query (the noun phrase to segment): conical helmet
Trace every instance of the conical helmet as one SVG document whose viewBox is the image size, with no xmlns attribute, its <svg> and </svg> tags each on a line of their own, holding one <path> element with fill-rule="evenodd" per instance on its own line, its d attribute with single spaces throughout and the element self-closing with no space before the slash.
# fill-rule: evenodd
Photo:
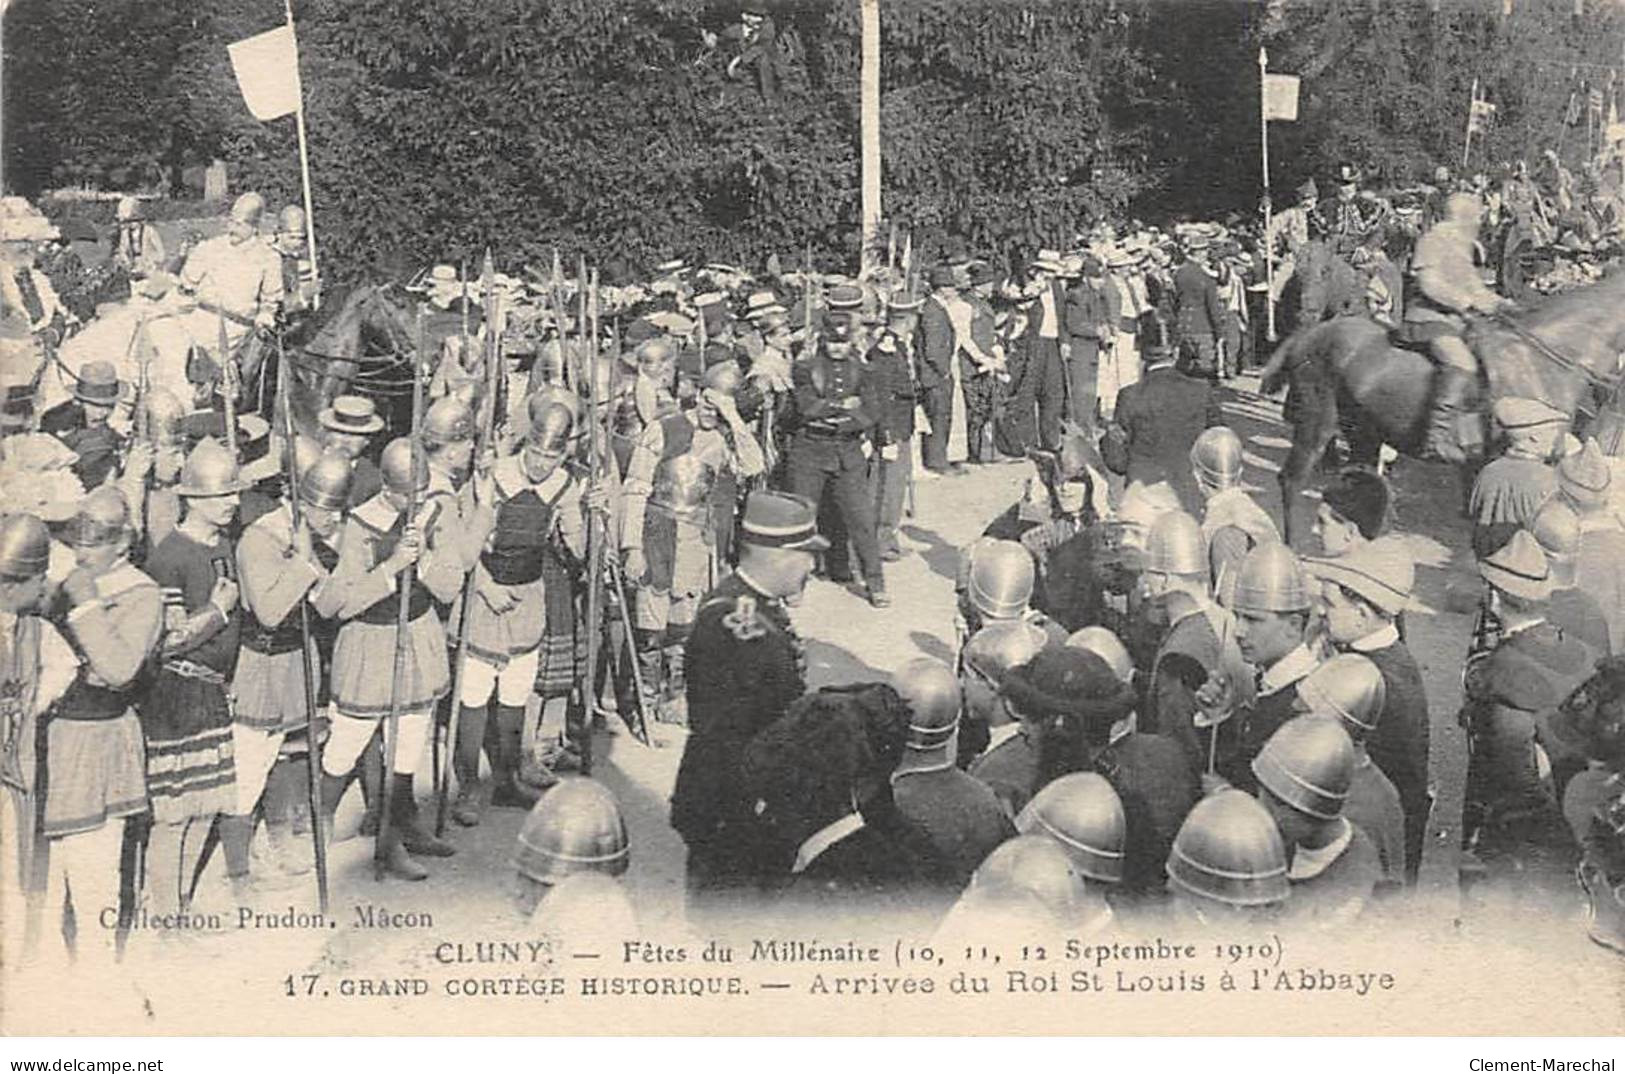
<svg viewBox="0 0 1625 1074">
<path fill-rule="evenodd" d="M 602 785 L 586 777 L 563 781 L 545 793 L 530 810 L 516 842 L 514 865 L 522 876 L 549 885 L 569 876 L 591 871 L 617 877 L 625 872 L 629 864 L 629 844 L 626 826 L 614 796 Z"/>
<path fill-rule="evenodd" d="M 1103 883 L 1120 883 L 1123 877 L 1126 818 L 1119 796 L 1105 777 L 1093 772 L 1077 772 L 1062 776 L 1043 787 L 1015 819 L 1018 833 L 1045 835 L 1057 841 L 1065 851 L 1080 876 Z"/>
<path fill-rule="evenodd" d="M 962 659 L 965 665 L 996 683 L 1001 682 L 1008 671 L 1028 662 L 1045 647 L 1048 637 L 1042 628 L 1026 620 L 1013 619 L 992 622 L 984 626 L 969 638 L 962 649 Z"/>
<path fill-rule="evenodd" d="M 1018 542 L 999 540 L 984 540 L 976 543 L 971 550 L 967 588 L 971 605 L 988 619 L 1010 619 L 1026 611 L 1034 590 L 1035 570 L 1031 555 Z"/>
<path fill-rule="evenodd" d="M 320 456 L 308 467 L 301 469 L 299 491 L 300 501 L 315 507 L 330 510 L 341 510 L 347 507 L 353 472 L 351 461 L 345 456 L 337 452 L 326 452 Z"/>
<path fill-rule="evenodd" d="M 141 401 L 141 418 L 146 424 L 147 434 L 155 444 L 161 447 L 180 447 L 185 445 L 186 437 L 183 426 L 187 411 L 176 396 L 164 387 L 150 386 Z"/>
<path fill-rule="evenodd" d="M 906 746 L 916 749 L 931 749 L 941 746 L 951 739 L 959 724 L 961 709 L 960 684 L 952 670 L 940 662 L 926 658 L 920 658 L 908 663 L 893 676 L 893 687 L 911 710 Z"/>
<path fill-rule="evenodd" d="M 1335 716 L 1307 715 L 1289 720 L 1272 735 L 1251 765 L 1260 785 L 1288 805 L 1301 812 L 1323 820 L 1332 820 L 1340 816 L 1352 781 L 1355 761 L 1354 747 L 1349 736 Z"/>
<path fill-rule="evenodd" d="M 1227 426 L 1217 426 L 1204 430 L 1193 443 L 1189 457 L 1196 476 L 1210 487 L 1221 490 L 1233 487 L 1240 482 L 1243 465 L 1242 443 L 1238 435 Z"/>
<path fill-rule="evenodd" d="M 434 446 L 445 445 L 471 439 L 474 435 L 474 421 L 472 412 L 464 401 L 455 396 L 447 395 L 438 399 L 424 412 L 422 425 L 425 444 Z"/>
<path fill-rule="evenodd" d="M 543 398 L 545 393 L 536 393 L 527 404 L 530 425 L 526 441 L 526 447 L 546 455 L 561 455 L 567 451 L 571 440 L 577 413 L 572 407 L 560 402 L 550 402 Z"/>
<path fill-rule="evenodd" d="M 993 850 L 974 873 L 969 886 L 972 891 L 986 889 L 1019 891 L 1032 894 L 1059 920 L 1077 920 L 1088 901 L 1088 893 L 1059 842 L 1042 835 L 1018 835 Z"/>
<path fill-rule="evenodd" d="M 14 514 L 0 520 L 0 576 L 9 579 L 29 579 L 44 573 L 49 563 L 50 555 L 50 536 L 45 524 L 35 516 L 28 514 Z"/>
<path fill-rule="evenodd" d="M 130 511 L 124 494 L 114 486 L 104 485 L 88 494 L 82 502 L 66 536 L 67 543 L 76 547 L 100 547 L 119 542 L 130 530 Z"/>
<path fill-rule="evenodd" d="M 1184 577 L 1205 577 L 1209 569 L 1207 541 L 1197 520 L 1185 511 L 1170 511 L 1162 514 L 1152 523 L 1146 546 L 1145 571 Z"/>
<path fill-rule="evenodd" d="M 1175 838 L 1166 867 L 1170 882 L 1178 890 L 1233 906 L 1245 907 L 1270 905 L 1284 901 L 1289 893 L 1286 853 L 1277 825 L 1263 805 L 1243 791 L 1226 788 L 1203 799 L 1188 813 Z"/>
<path fill-rule="evenodd" d="M 1095 654 L 1105 662 L 1119 681 L 1126 684 L 1133 681 L 1135 667 L 1131 656 L 1122 641 L 1108 628 L 1096 625 L 1082 628 L 1066 638 L 1066 646 Z"/>
<path fill-rule="evenodd" d="M 203 498 L 239 494 L 244 487 L 237 460 L 226 446 L 211 437 L 205 437 L 188 455 L 182 467 L 177 492 L 183 496 Z"/>
<path fill-rule="evenodd" d="M 1357 653 L 1341 653 L 1322 664 L 1297 684 L 1297 694 L 1312 714 L 1331 716 L 1343 722 L 1348 733 L 1355 738 L 1362 738 L 1376 728 L 1386 701 L 1386 686 L 1381 672 L 1370 659 Z"/>
<path fill-rule="evenodd" d="M 1284 545 L 1277 542 L 1265 542 L 1247 553 L 1236 570 L 1230 605 L 1233 609 L 1260 612 L 1289 612 L 1307 610 L 1310 606 L 1309 593 L 1304 571 L 1298 557 Z"/>
<path fill-rule="evenodd" d="M 414 491 L 421 492 L 428 487 L 430 477 L 427 462 L 422 452 L 415 451 L 410 437 L 400 437 L 391 441 L 385 448 L 380 457 L 379 467 L 384 485 L 398 495 L 405 496 Z"/>
</svg>

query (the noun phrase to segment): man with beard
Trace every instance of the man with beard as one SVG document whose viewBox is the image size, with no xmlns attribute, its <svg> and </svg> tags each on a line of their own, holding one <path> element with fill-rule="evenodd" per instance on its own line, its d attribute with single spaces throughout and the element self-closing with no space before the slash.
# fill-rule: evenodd
<svg viewBox="0 0 1625 1074">
<path fill-rule="evenodd" d="M 816 507 L 810 500 L 785 493 L 761 490 L 748 496 L 740 527 L 740 562 L 737 569 L 709 593 L 701 605 L 686 646 L 686 694 L 690 729 L 671 800 L 671 824 L 688 846 L 687 884 L 692 904 L 761 881 L 771 854 L 742 783 L 741 765 L 746 746 L 758 732 L 778 719 L 805 690 L 804 654 L 783 603 L 801 594 L 817 554 L 828 547 L 816 530 Z"/>
</svg>

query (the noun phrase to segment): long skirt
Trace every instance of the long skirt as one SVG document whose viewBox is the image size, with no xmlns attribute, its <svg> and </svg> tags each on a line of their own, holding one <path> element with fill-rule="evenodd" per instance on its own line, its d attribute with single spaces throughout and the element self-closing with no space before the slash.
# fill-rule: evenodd
<svg viewBox="0 0 1625 1074">
<path fill-rule="evenodd" d="M 132 710 L 110 720 L 52 720 L 47 727 L 47 767 L 43 834 L 49 839 L 97 830 L 113 819 L 144 813 L 147 808 L 146 755 L 140 725 Z"/>
<path fill-rule="evenodd" d="M 146 743 L 147 789 L 156 823 L 174 823 L 233 810 L 236 801 L 234 752 L 230 703 L 223 684 L 164 668 L 140 705 L 139 716 Z"/>
</svg>

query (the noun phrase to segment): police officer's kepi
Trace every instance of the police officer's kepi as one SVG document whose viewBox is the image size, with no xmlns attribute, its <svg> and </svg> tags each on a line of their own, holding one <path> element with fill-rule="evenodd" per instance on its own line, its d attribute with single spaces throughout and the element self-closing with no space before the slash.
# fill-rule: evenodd
<svg viewBox="0 0 1625 1074">
<path fill-rule="evenodd" d="M 819 552 L 828 549 L 829 541 L 817 533 L 816 525 L 816 505 L 807 498 L 779 491 L 758 491 L 750 494 L 746 502 L 740 528 L 740 540 L 760 547 Z"/>
</svg>

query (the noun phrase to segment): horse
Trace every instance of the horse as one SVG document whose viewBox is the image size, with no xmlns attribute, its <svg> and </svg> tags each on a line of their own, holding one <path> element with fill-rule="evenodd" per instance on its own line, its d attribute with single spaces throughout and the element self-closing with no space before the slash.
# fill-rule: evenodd
<svg viewBox="0 0 1625 1074">
<path fill-rule="evenodd" d="M 373 398 L 384 421 L 386 434 L 394 436 L 410 433 L 415 339 L 411 321 L 390 298 L 390 285 L 366 285 L 356 287 L 327 308 L 334 310 L 309 331 L 307 343 L 284 348 L 287 369 L 286 386 L 296 434 L 321 440 L 320 414 L 339 394 L 356 394 Z"/>
<path fill-rule="evenodd" d="M 1282 343 L 1263 370 L 1263 392 L 1273 394 L 1287 384 L 1284 416 L 1292 428 L 1292 447 L 1279 475 L 1287 540 L 1292 541 L 1292 508 L 1339 426 L 1340 411 L 1352 419 L 1343 423 L 1350 436 L 1350 462 L 1371 466 L 1384 443 L 1414 457 L 1425 444 L 1435 367 L 1428 355 L 1390 345 L 1387 329 L 1367 318 L 1348 316 L 1301 328 Z M 1592 285 L 1559 294 L 1530 309 L 1499 319 L 1474 321 L 1468 340 L 1481 363 L 1478 403 L 1505 396 L 1535 398 L 1573 416 L 1594 387 L 1617 388 L 1619 356 L 1625 347 L 1625 272 L 1617 272 Z"/>
</svg>

